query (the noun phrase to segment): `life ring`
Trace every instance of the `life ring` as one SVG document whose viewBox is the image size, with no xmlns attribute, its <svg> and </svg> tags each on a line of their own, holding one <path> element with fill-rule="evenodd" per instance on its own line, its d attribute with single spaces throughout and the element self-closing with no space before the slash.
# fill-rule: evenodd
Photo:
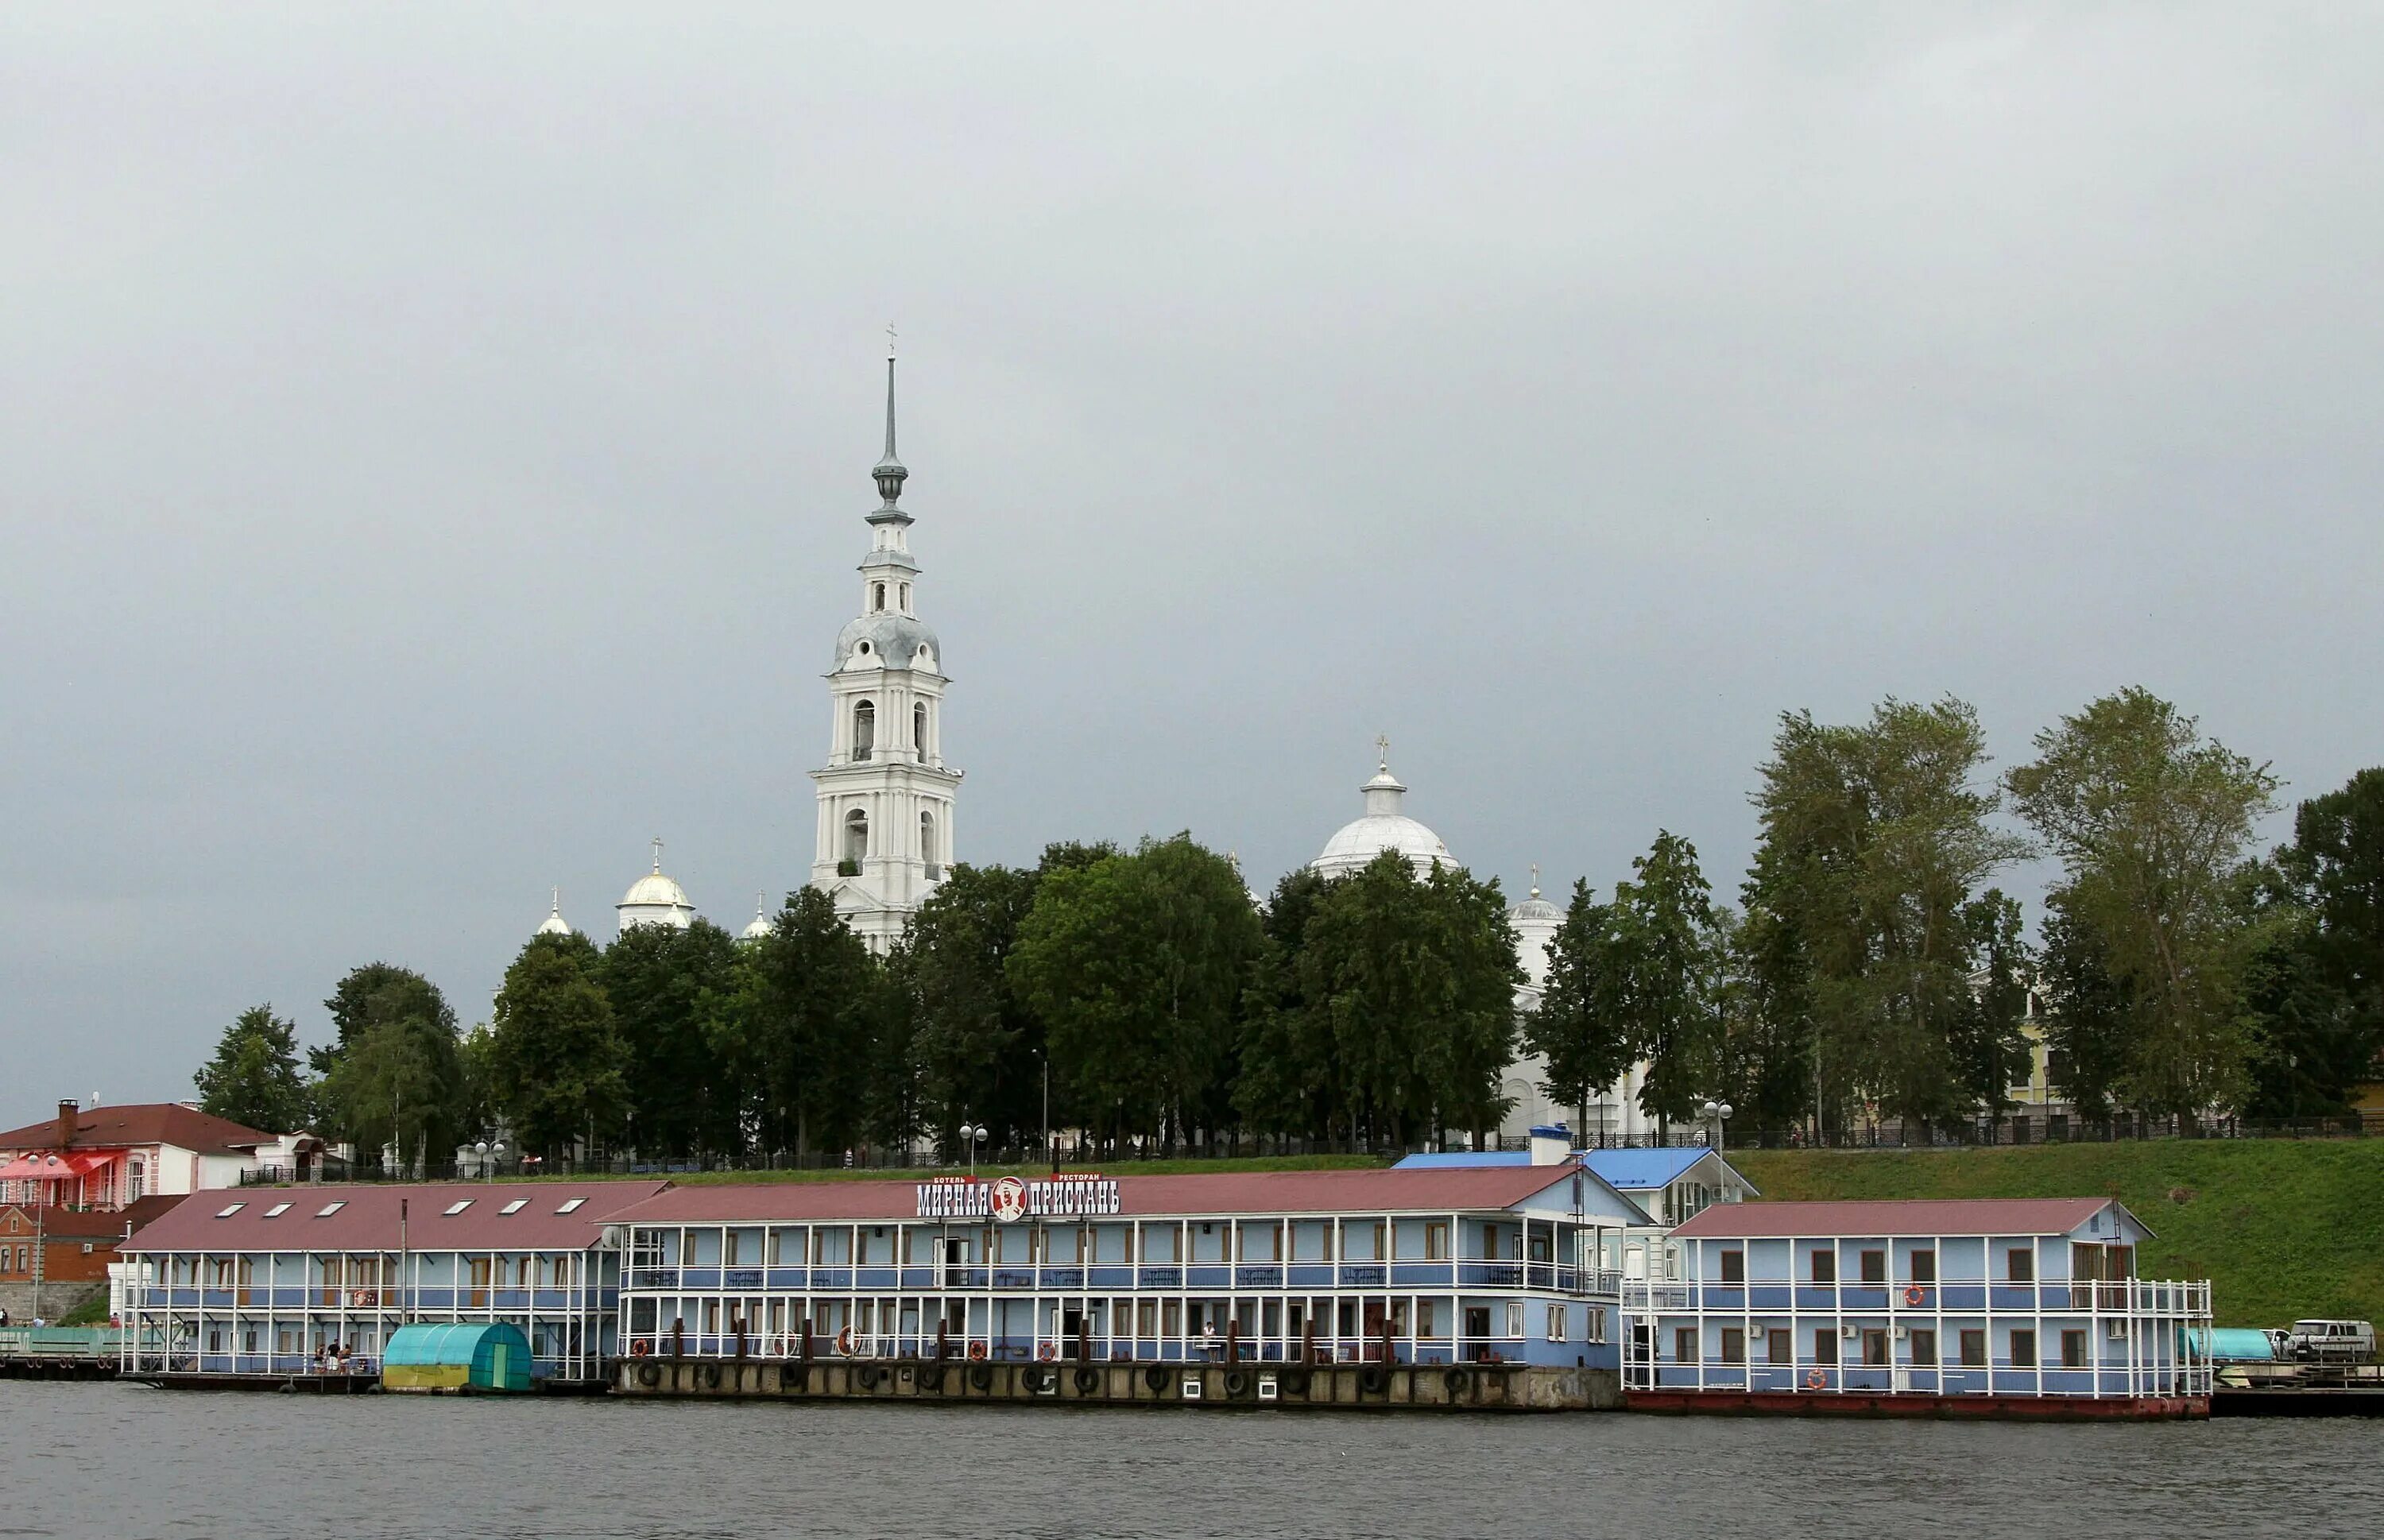
<svg viewBox="0 0 2384 1540">
<path fill-rule="evenodd" d="M 1926 1296 L 1922 1287 L 1916 1284 L 1906 1287 L 1904 1293 L 1904 1302 L 1909 1306 L 1919 1306 L 1924 1302 Z"/>
<path fill-rule="evenodd" d="M 350 1302 L 352 1308 L 360 1309 L 366 1308 L 368 1303 L 368 1296 L 366 1290 L 358 1289 L 351 1292 Z"/>
<path fill-rule="evenodd" d="M 851 1327 L 848 1325 L 839 1330 L 835 1339 L 835 1347 L 839 1354 L 848 1357 L 854 1356 L 854 1335 Z"/>
<path fill-rule="evenodd" d="M 1047 1340 L 1040 1346 L 1037 1356 L 1042 1361 L 1049 1362 L 1056 1360 L 1058 1354 L 1057 1344 Z"/>
<path fill-rule="evenodd" d="M 1825 1372 L 1818 1367 L 1808 1371 L 1806 1379 L 1806 1385 L 1808 1389 L 1819 1391 L 1827 1388 L 1828 1377 Z"/>
<path fill-rule="evenodd" d="M 984 1361 L 987 1356 L 987 1345 L 982 1340 L 970 1342 L 967 1350 L 967 1358 L 973 1361 Z"/>
<path fill-rule="evenodd" d="M 649 1351 L 649 1345 L 646 1339 L 633 1339 L 630 1351 L 633 1357 L 645 1357 Z"/>
</svg>

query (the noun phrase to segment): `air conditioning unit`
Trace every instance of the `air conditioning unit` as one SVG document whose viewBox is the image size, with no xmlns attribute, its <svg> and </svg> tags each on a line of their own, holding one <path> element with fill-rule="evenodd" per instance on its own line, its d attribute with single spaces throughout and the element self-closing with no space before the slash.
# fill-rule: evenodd
<svg viewBox="0 0 2384 1540">
<path fill-rule="evenodd" d="M 1908 1337 L 1909 1328 L 1902 1324 L 1897 1324 L 1893 1329 L 1893 1335 L 1895 1340 L 1905 1340 Z"/>
<path fill-rule="evenodd" d="M 1855 1339 L 1858 1334 L 1857 1328 L 1852 1324 L 1844 1324 L 1841 1328 L 1841 1335 L 1843 1338 L 1850 1340 Z"/>
<path fill-rule="evenodd" d="M 1766 1336 L 1769 1328 L 1760 1323 L 1749 1325 L 1748 1334 L 1752 1339 L 1760 1340 Z"/>
<path fill-rule="evenodd" d="M 1182 1397 L 1186 1400 L 1195 1401 L 1202 1399 L 1202 1382 L 1199 1376 L 1196 1373 L 1186 1375 L 1182 1384 Z"/>
<path fill-rule="evenodd" d="M 2126 1340 L 2129 1335 L 2129 1323 L 2123 1319 L 2114 1319 L 2108 1323 L 2108 1337 L 2116 1341 Z"/>
</svg>

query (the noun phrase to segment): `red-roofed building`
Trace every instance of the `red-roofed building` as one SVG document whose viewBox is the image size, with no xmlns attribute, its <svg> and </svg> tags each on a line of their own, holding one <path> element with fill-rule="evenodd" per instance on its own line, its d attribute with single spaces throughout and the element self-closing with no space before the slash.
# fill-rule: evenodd
<svg viewBox="0 0 2384 1540">
<path fill-rule="evenodd" d="M 1632 1403 L 1656 1410 L 1906 1410 L 2111 1415 L 2206 1414 L 2212 1366 L 2192 1346 L 2208 1340 L 2211 1305 L 2207 1282 L 2145 1281 L 2135 1276 L 2139 1245 L 2153 1235 L 2124 1205 L 2105 1198 L 1891 1201 L 1763 1201 L 1709 1207 L 1669 1233 L 1664 1275 L 1623 1283 L 1633 1332 L 1623 1371 Z"/>
<path fill-rule="evenodd" d="M 304 1180 L 323 1148 L 322 1141 L 307 1133 L 275 1134 L 251 1129 L 178 1102 L 82 1108 L 75 1101 L 60 1100 L 55 1118 L 0 1133 L 0 1200 L 114 1211 L 149 1196 L 186 1194 L 209 1187 L 227 1186 L 264 1167 L 279 1168 Z"/>
</svg>

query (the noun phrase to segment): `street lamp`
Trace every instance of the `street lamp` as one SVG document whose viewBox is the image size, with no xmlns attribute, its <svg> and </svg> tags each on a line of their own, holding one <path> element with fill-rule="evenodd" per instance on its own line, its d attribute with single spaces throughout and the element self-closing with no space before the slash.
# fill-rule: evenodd
<svg viewBox="0 0 2384 1540">
<path fill-rule="evenodd" d="M 1702 1105 L 1703 1115 L 1714 1124 L 1714 1145 L 1718 1149 L 1726 1147 L 1726 1122 L 1732 1114 L 1735 1109 L 1729 1103 L 1708 1099 Z"/>
<path fill-rule="evenodd" d="M 502 1158 L 505 1148 L 501 1141 L 492 1145 L 487 1140 L 477 1141 L 473 1148 L 479 1163 L 484 1181 L 492 1181 L 496 1161 Z"/>
<path fill-rule="evenodd" d="M 974 1176 L 977 1144 L 987 1136 L 987 1129 L 982 1124 L 964 1124 L 956 1131 L 967 1148 L 970 1175 Z"/>
</svg>

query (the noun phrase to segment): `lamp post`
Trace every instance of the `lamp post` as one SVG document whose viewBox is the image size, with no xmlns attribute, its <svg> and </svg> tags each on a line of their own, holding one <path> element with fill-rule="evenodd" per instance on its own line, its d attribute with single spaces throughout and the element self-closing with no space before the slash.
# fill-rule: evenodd
<svg viewBox="0 0 2384 1540">
<path fill-rule="evenodd" d="M 1717 1149 L 1726 1148 L 1726 1121 L 1733 1114 L 1734 1109 L 1731 1104 L 1709 1099 L 1703 1104 L 1702 1111 L 1705 1117 L 1712 1123 L 1714 1130 L 1713 1145 Z"/>
<path fill-rule="evenodd" d="M 473 1148 L 479 1162 L 484 1181 L 492 1182 L 495 1164 L 503 1156 L 505 1147 L 501 1141 L 491 1145 L 488 1140 L 477 1141 Z"/>
<path fill-rule="evenodd" d="M 982 1124 L 964 1124 L 956 1131 L 967 1148 L 970 1176 L 974 1177 L 977 1144 L 987 1136 L 988 1130 Z"/>
</svg>

